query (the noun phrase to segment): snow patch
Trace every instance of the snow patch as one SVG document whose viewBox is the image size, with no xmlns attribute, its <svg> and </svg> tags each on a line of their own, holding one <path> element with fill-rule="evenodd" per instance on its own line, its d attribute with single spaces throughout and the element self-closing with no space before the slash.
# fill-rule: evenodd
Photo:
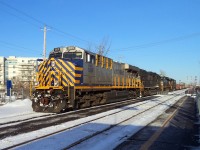
<svg viewBox="0 0 200 150">
<path fill-rule="evenodd" d="M 33 111 L 32 107 L 32 103 L 30 99 L 26 99 L 22 100 L 17 100 L 13 102 L 5 104 L 6 105 L 0 106 L 0 118 L 2 118 L 14 116 L 28 113 L 32 113 Z"/>
</svg>

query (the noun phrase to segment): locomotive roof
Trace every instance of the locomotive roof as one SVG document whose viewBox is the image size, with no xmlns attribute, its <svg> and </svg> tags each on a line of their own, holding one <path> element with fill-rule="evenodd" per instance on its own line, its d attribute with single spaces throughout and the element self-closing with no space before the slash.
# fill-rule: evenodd
<svg viewBox="0 0 200 150">
<path fill-rule="evenodd" d="M 60 47 L 54 48 L 51 52 L 51 53 L 56 52 L 63 52 L 71 50 L 82 50 L 87 52 L 91 54 L 96 54 L 88 50 L 75 46 L 68 46 L 66 47 Z"/>
<path fill-rule="evenodd" d="M 137 72 L 139 72 L 140 69 L 138 67 L 134 66 L 133 66 L 129 64 L 124 63 L 124 66 L 125 70 Z"/>
<path fill-rule="evenodd" d="M 141 74 L 145 74 L 149 73 L 147 74 L 157 75 L 161 77 L 162 78 L 164 78 L 168 80 L 174 80 L 174 79 L 164 76 L 160 76 L 160 75 L 154 72 L 143 70 L 145 69 L 141 69 L 135 66 L 133 66 L 129 64 L 123 63 L 124 65 L 125 70 L 131 71 L 138 72 Z M 92 52 L 83 48 L 82 48 L 75 46 L 66 46 L 68 47 L 63 47 L 53 48 L 55 49 L 51 51 L 50 54 L 53 53 L 63 52 L 73 50 L 79 50 L 84 51 L 92 55 L 96 55 L 97 53 Z"/>
</svg>

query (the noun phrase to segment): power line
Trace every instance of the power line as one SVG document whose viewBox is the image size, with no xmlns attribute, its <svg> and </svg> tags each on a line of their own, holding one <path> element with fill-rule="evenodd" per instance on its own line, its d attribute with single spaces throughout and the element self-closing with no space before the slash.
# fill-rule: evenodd
<svg viewBox="0 0 200 150">
<path fill-rule="evenodd" d="M 173 42 L 178 41 L 184 40 L 186 39 L 195 37 L 200 36 L 200 34 L 198 31 L 197 33 L 193 33 L 188 35 L 182 36 L 177 37 L 160 41 L 156 42 L 149 43 L 138 45 L 126 47 L 121 48 L 117 48 L 110 50 L 113 51 L 120 50 L 127 51 L 134 49 L 139 49 L 151 47 L 159 45 Z M 7 3 L 0 1 L 0 5 L 1 4 L 27 17 L 42 25 L 46 25 L 45 24 L 52 29 L 52 31 L 66 35 L 69 37 L 76 39 L 80 41 L 81 41 L 88 43 L 92 43 L 88 41 L 79 37 L 66 32 L 59 29 L 50 25 L 49 25 L 46 23 L 33 17 L 22 11 L 7 4 Z M 20 18 L 20 19 L 29 23 L 31 23 L 23 19 L 22 18 L 15 15 L 14 16 L 19 18 Z"/>
<path fill-rule="evenodd" d="M 52 29 L 55 29 L 51 31 L 55 31 L 59 33 L 63 33 L 62 34 L 70 36 L 70 37 L 78 40 L 81 41 L 88 43 L 92 43 L 88 41 L 77 36 L 75 36 L 69 33 L 59 30 L 59 29 L 52 26 L 48 26 Z"/>
<path fill-rule="evenodd" d="M 36 50 L 35 50 L 28 48 L 18 45 L 7 42 L 3 41 L 0 40 L 0 44 L 1 43 L 5 45 L 8 45 L 10 47 L 11 46 L 17 48 L 15 47 L 25 50 L 38 51 Z M 38 52 L 40 52 L 39 49 Z"/>
<path fill-rule="evenodd" d="M 37 19 L 36 18 L 31 16 L 24 12 L 18 9 L 13 7 L 13 6 L 7 4 L 7 3 L 0 1 L 0 5 L 1 4 L 9 8 L 14 10 L 23 15 L 29 18 L 42 25 L 45 25 L 50 28 L 55 30 L 57 32 L 67 35 L 72 38 L 77 39 L 77 40 L 85 42 L 90 43 L 90 42 L 77 36 L 71 34 L 66 32 L 62 31 L 59 29 L 50 25 L 49 25 L 46 23 Z"/>
<path fill-rule="evenodd" d="M 139 49 L 151 47 L 159 45 L 173 42 L 180 41 L 191 38 L 200 36 L 200 32 L 195 32 L 197 33 L 194 33 L 187 35 L 177 37 L 173 38 L 160 41 L 156 42 L 149 43 L 138 45 L 121 48 L 117 48 L 110 51 L 118 50 L 129 51 L 131 48 L 131 50 L 134 49 Z"/>
<path fill-rule="evenodd" d="M 14 10 L 19 13 L 22 14 L 27 17 L 31 19 L 40 24 L 45 24 L 45 23 L 31 16 L 26 13 L 25 13 L 22 11 L 12 6 L 7 4 L 7 3 L 0 1 L 1 4 L 9 8 Z"/>
<path fill-rule="evenodd" d="M 37 28 L 39 28 L 41 27 L 25 19 L 14 14 L 10 12 L 4 10 L 4 11 L 2 9 L 0 10 L 7 13 L 8 14 L 17 18 L 33 26 Z"/>
</svg>

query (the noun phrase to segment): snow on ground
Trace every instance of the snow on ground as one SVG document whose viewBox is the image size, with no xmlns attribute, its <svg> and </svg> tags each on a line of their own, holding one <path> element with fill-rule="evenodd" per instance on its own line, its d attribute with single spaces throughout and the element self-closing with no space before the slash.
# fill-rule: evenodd
<svg viewBox="0 0 200 150">
<path fill-rule="evenodd" d="M 3 123 L 11 122 L 13 121 L 26 119 L 39 116 L 46 115 L 46 113 L 37 113 L 33 111 L 32 107 L 32 103 L 30 99 L 25 99 L 23 100 L 17 100 L 10 102 L 7 103 L 1 106 L 0 107 L 0 124 Z"/>
<path fill-rule="evenodd" d="M 87 138 L 89 136 L 109 127 L 114 124 L 119 123 L 123 119 L 130 116 L 138 113 L 145 109 L 145 107 L 149 107 L 151 103 L 151 105 L 155 104 L 168 98 L 173 97 L 173 94 L 167 95 L 161 98 L 157 98 L 153 100 L 149 100 L 148 104 L 142 107 L 137 107 L 138 103 L 121 108 L 102 113 L 84 118 L 82 118 L 77 120 L 71 121 L 58 125 L 42 129 L 28 133 L 23 134 L 12 137 L 5 138 L 0 141 L 0 149 L 20 143 L 29 140 L 34 139 L 37 137 L 43 136 L 66 128 L 71 128 L 62 132 L 28 144 L 17 148 L 20 149 L 62 149 L 66 147 L 83 138 Z M 181 95 L 171 101 L 171 103 L 167 103 L 161 106 L 160 108 L 150 112 L 142 114 L 136 119 L 134 119 L 130 122 L 127 122 L 112 129 L 112 131 L 108 131 L 104 137 L 102 134 L 93 139 L 93 138 L 87 142 L 83 142 L 81 146 L 76 148 L 81 149 L 111 149 L 113 148 L 134 133 L 138 131 L 143 127 L 156 118 L 180 98 L 184 96 L 183 92 L 179 92 Z M 128 109 L 122 113 L 117 113 L 113 116 L 101 118 L 101 117 L 118 111 L 120 109 Z M 73 128 L 73 126 L 82 122 L 82 125 Z M 100 119 L 93 121 L 91 121 L 96 118 Z M 145 101 L 140 103 L 147 103 Z M 89 121 L 93 122 L 85 123 Z"/>
<path fill-rule="evenodd" d="M 74 150 L 78 149 L 79 150 L 90 150 L 88 149 L 95 150 L 101 150 L 106 149 L 110 150 L 113 149 L 126 140 L 134 134 L 136 133 L 144 127 L 154 120 L 159 116 L 172 105 L 183 96 L 179 96 L 175 98 L 165 103 L 164 103 L 158 107 L 156 107 L 150 110 L 138 115 L 135 117 L 134 118 L 122 123 L 122 124 L 116 126 L 110 130 L 106 131 L 104 134 L 100 134 L 94 138 L 88 139 L 90 140 L 85 141 L 78 145 L 70 149 Z M 92 147 L 91 149 L 91 145 L 93 145 Z M 95 143 L 95 145 L 92 144 Z M 158 102 L 153 102 L 156 103 Z M 149 102 L 148 105 L 150 104 Z"/>
<path fill-rule="evenodd" d="M 5 104 L 6 105 L 0 106 L 0 119 L 2 118 L 14 116 L 28 113 L 33 113 L 32 107 L 31 104 L 32 104 L 31 100 L 27 99 L 23 99 L 25 100 L 17 100 L 13 102 Z"/>
</svg>

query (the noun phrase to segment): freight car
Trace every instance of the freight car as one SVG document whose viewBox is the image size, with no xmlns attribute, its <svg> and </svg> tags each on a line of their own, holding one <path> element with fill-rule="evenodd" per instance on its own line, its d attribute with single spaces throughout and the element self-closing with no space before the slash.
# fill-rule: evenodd
<svg viewBox="0 0 200 150">
<path fill-rule="evenodd" d="M 141 69 L 140 70 L 140 74 L 139 72 L 144 88 L 144 89 L 142 93 L 143 96 L 146 96 L 150 95 L 157 94 L 158 91 L 160 91 L 161 87 L 160 88 L 161 79 L 160 75 L 157 74 L 153 72 L 149 72 L 145 70 Z"/>
<path fill-rule="evenodd" d="M 162 76 L 161 79 L 161 86 L 160 87 L 161 91 L 166 91 L 167 92 L 176 90 L 176 80 L 173 79 L 168 77 Z"/>
<path fill-rule="evenodd" d="M 185 83 L 181 82 L 183 83 L 176 84 L 176 90 L 186 89 L 184 88 L 186 88 Z"/>
<path fill-rule="evenodd" d="M 144 96 L 149 95 L 156 94 L 158 91 L 167 89 L 166 84 L 170 89 L 171 82 L 166 82 L 169 78 L 162 78 L 157 74 L 152 72 L 148 72 L 137 67 L 125 63 L 115 62 L 110 58 L 99 55 L 78 47 L 70 46 L 69 47 L 59 48 L 55 48 L 50 54 L 48 59 L 43 61 L 38 67 L 37 78 L 37 84 L 35 87 L 35 91 L 33 92 L 32 103 L 33 110 L 37 112 L 60 112 L 64 109 L 75 109 L 93 106 L 111 102 L 123 100 L 129 98 L 135 98 L 144 95 Z"/>
</svg>

